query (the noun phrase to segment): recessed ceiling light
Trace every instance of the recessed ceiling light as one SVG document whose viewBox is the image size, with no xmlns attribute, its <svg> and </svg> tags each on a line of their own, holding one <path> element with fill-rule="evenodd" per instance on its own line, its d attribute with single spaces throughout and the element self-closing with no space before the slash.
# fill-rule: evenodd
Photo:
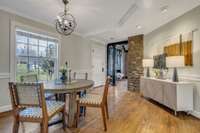
<svg viewBox="0 0 200 133">
<path fill-rule="evenodd" d="M 125 14 L 122 16 L 118 23 L 119 26 L 123 26 L 130 18 L 137 10 L 138 8 L 137 4 L 133 3 L 135 4 L 132 4 Z"/>
<path fill-rule="evenodd" d="M 160 8 L 161 12 L 162 13 L 166 13 L 168 10 L 168 6 L 164 6 Z"/>
<path fill-rule="evenodd" d="M 143 27 L 140 25 L 136 25 L 137 30 L 138 29 L 141 29 Z"/>
</svg>

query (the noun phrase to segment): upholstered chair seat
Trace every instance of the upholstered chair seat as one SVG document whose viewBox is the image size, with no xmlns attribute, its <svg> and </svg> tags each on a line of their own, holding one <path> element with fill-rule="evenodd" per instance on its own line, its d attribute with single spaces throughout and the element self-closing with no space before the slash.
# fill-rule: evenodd
<svg viewBox="0 0 200 133">
<path fill-rule="evenodd" d="M 80 98 L 79 101 L 81 104 L 87 104 L 100 105 L 102 101 L 103 96 L 94 94 L 86 94 L 86 95 Z"/>
</svg>

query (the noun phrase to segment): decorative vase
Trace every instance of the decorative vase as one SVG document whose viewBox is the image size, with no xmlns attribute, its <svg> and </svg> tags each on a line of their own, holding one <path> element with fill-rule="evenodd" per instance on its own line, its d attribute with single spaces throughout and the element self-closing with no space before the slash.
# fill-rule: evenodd
<svg viewBox="0 0 200 133">
<path fill-rule="evenodd" d="M 62 76 L 60 78 L 63 83 L 65 83 L 67 81 L 67 77 L 66 73 L 62 73 Z"/>
</svg>

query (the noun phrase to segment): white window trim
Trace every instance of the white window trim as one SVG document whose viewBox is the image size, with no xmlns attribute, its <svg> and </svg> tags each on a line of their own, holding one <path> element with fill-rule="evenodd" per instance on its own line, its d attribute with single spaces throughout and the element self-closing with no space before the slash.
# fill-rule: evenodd
<svg viewBox="0 0 200 133">
<path fill-rule="evenodd" d="M 60 35 L 56 33 L 50 32 L 37 28 L 27 25 L 24 24 L 16 21 L 11 21 L 10 36 L 10 81 L 16 81 L 16 28 L 19 28 L 23 30 L 28 31 L 35 33 L 44 35 L 56 38 L 58 41 L 58 68 L 57 68 L 58 70 L 60 66 L 61 52 L 60 47 L 61 49 L 61 35 Z M 56 74 L 56 77 L 58 77 L 58 71 Z"/>
</svg>

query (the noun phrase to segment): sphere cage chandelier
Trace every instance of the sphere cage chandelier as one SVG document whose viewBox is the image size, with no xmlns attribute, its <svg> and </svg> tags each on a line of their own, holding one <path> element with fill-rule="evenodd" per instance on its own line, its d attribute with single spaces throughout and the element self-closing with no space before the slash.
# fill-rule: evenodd
<svg viewBox="0 0 200 133">
<path fill-rule="evenodd" d="M 71 34 L 75 29 L 77 25 L 75 19 L 71 14 L 67 12 L 67 4 L 70 2 L 67 0 L 63 0 L 64 6 L 65 6 L 64 8 L 64 12 L 59 13 L 58 17 L 57 15 L 56 24 L 56 28 L 57 32 L 63 35 L 66 35 L 67 36 Z"/>
</svg>

